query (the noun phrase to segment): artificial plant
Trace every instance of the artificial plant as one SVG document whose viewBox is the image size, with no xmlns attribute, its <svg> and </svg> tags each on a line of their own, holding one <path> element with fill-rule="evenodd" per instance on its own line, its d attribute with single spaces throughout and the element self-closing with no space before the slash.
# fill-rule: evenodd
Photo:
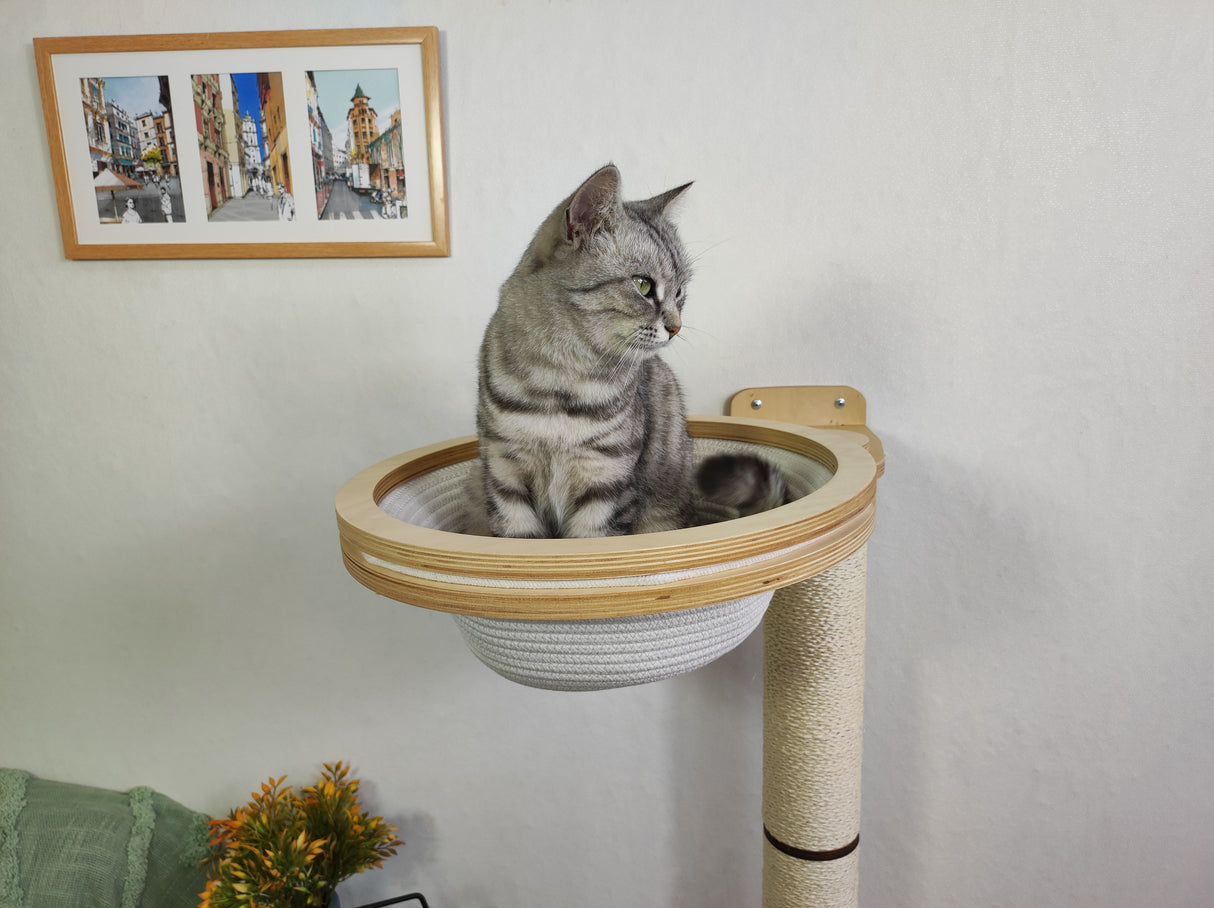
<svg viewBox="0 0 1214 908">
<path fill-rule="evenodd" d="M 371 867 L 378 867 L 402 845 L 394 825 L 366 814 L 358 799 L 359 780 L 348 778 L 349 768 L 340 761 L 325 765 L 321 778 L 298 794 L 283 784 L 286 777 L 270 778 L 245 806 L 233 809 L 225 819 L 210 820 L 210 855 L 207 860 L 209 880 L 201 896 L 200 908 L 327 908 L 340 881 Z"/>
</svg>

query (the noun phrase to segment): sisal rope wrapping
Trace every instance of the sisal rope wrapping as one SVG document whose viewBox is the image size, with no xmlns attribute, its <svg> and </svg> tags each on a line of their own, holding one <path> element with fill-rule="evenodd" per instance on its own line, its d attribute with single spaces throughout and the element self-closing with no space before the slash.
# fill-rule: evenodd
<svg viewBox="0 0 1214 908">
<path fill-rule="evenodd" d="M 866 550 L 862 548 L 847 559 L 813 577 L 776 592 L 764 622 L 764 724 L 763 819 L 769 834 L 792 850 L 820 853 L 846 849 L 859 835 L 864 666 Z M 807 905 L 840 908 L 858 905 L 858 849 L 834 860 L 810 860 L 785 854 L 767 841 L 764 853 L 764 908 L 802 908 Z"/>
<path fill-rule="evenodd" d="M 859 852 L 855 851 L 843 858 L 827 862 L 810 862 L 791 857 L 782 853 L 765 840 L 764 847 L 763 891 L 763 908 L 834 908 L 858 905 L 857 890 Z"/>
</svg>

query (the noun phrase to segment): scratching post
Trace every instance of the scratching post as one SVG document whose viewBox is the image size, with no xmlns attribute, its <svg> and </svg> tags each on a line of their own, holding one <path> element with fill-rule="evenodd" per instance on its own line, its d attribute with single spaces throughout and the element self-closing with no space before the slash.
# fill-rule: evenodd
<svg viewBox="0 0 1214 908">
<path fill-rule="evenodd" d="M 372 466 L 347 482 L 337 494 L 336 508 L 345 568 L 373 592 L 410 604 L 452 613 L 473 653 L 497 673 L 524 684 L 562 690 L 585 690 L 648 682 L 694 669 L 736 646 L 761 620 L 764 631 L 764 908 L 850 908 L 857 905 L 866 546 L 875 518 L 875 489 L 884 461 L 879 440 L 863 425 L 864 398 L 852 388 L 754 388 L 734 396 L 730 417 L 690 417 L 687 426 L 699 453 L 725 448 L 756 453 L 775 462 L 790 482 L 793 501 L 771 511 L 703 526 L 637 536 L 551 540 L 500 539 L 459 534 L 464 478 L 478 453 L 476 438 L 468 437 L 417 449 Z M 763 421 L 740 415 L 762 410 Z"/>
<path fill-rule="evenodd" d="M 777 591 L 764 621 L 764 713 L 763 814 L 765 832 L 763 880 L 763 908 L 803 908 L 807 906 L 857 906 L 861 751 L 864 673 L 866 549 L 861 549 L 844 561 L 811 578 Z"/>
</svg>

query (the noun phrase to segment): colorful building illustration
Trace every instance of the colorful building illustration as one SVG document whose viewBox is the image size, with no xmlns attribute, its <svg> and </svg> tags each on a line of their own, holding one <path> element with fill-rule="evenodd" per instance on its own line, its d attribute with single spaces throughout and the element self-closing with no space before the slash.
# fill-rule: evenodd
<svg viewBox="0 0 1214 908">
<path fill-rule="evenodd" d="M 85 123 L 87 131 L 93 175 L 114 165 L 109 123 L 106 113 L 106 105 L 104 91 L 104 80 L 99 78 L 86 78 L 80 80 Z"/>
<path fill-rule="evenodd" d="M 216 74 L 192 75 L 194 107 L 204 193 L 208 216 L 233 196 L 228 167 L 229 155 L 225 134 L 226 117 L 223 108 L 220 76 Z"/>
<path fill-rule="evenodd" d="M 400 110 L 393 112 L 389 128 L 370 142 L 367 148 L 371 182 L 377 187 L 390 193 L 398 199 L 403 199 L 405 192 Z"/>
<path fill-rule="evenodd" d="M 369 104 L 369 98 L 363 91 L 359 83 L 351 100 L 351 106 L 346 116 L 349 127 L 350 146 L 349 159 L 350 164 L 371 164 L 368 147 L 378 135 L 377 114 Z"/>
<path fill-rule="evenodd" d="M 124 175 L 133 176 L 140 165 L 140 160 L 137 132 L 133 119 L 121 105 L 111 100 L 106 100 L 106 118 L 109 128 L 113 167 Z"/>
<path fill-rule="evenodd" d="M 293 192 L 290 167 L 288 157 L 285 109 L 281 73 L 257 73 L 257 82 L 262 118 L 262 132 L 265 144 L 265 158 L 264 165 L 271 183 L 275 189 L 281 184 L 289 194 Z"/>
</svg>

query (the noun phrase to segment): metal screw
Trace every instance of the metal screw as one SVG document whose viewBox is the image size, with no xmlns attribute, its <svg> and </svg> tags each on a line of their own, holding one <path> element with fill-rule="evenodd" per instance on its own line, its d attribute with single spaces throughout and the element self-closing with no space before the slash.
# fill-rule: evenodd
<svg viewBox="0 0 1214 908">
<path fill-rule="evenodd" d="M 753 399 L 751 402 L 751 408 L 757 410 L 762 407 L 763 403 L 761 399 Z"/>
<path fill-rule="evenodd" d="M 841 408 L 845 407 L 846 403 L 846 399 L 842 397 L 835 399 L 834 404 L 836 408 Z"/>
</svg>

